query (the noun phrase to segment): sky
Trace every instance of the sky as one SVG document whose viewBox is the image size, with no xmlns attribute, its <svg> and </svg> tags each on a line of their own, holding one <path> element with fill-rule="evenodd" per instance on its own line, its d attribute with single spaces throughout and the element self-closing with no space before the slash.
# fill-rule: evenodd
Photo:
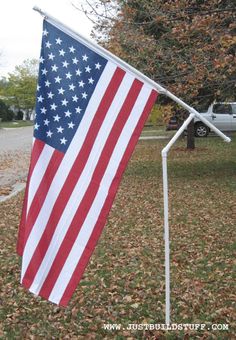
<svg viewBox="0 0 236 340">
<path fill-rule="evenodd" d="M 74 0 L 3 0 L 1 4 L 0 19 L 0 77 L 5 76 L 10 72 L 14 71 L 15 65 L 21 65 L 25 59 L 39 58 L 41 42 L 42 28 L 42 24 L 43 18 L 39 13 L 33 10 L 33 6 L 36 5 L 71 28 L 75 31 L 89 38 L 92 28 L 92 23 L 86 17 L 84 14 L 74 8 L 71 3 Z"/>
</svg>

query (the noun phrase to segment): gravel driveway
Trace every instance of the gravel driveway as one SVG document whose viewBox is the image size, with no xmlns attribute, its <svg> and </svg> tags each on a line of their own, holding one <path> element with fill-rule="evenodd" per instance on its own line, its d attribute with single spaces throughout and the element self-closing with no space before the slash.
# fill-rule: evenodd
<svg viewBox="0 0 236 340">
<path fill-rule="evenodd" d="M 3 201 L 11 195 L 15 194 L 16 192 L 20 190 L 24 187 L 28 171 L 30 156 L 31 147 L 32 141 L 33 127 L 23 127 L 25 128 L 7 129 L 0 129 L 0 202 Z"/>
</svg>

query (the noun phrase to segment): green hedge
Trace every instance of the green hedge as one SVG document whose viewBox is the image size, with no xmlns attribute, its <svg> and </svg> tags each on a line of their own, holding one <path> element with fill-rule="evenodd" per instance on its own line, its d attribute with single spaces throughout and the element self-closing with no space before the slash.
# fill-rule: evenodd
<svg viewBox="0 0 236 340">
<path fill-rule="evenodd" d="M 13 111 L 11 111 L 7 105 L 1 100 L 0 101 L 0 119 L 3 121 L 12 121 L 14 117 L 14 115 Z"/>
</svg>

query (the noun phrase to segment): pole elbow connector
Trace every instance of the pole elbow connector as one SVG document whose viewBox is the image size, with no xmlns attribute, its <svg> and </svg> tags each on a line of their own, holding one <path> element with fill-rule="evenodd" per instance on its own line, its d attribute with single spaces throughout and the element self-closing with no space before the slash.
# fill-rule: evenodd
<svg viewBox="0 0 236 340">
<path fill-rule="evenodd" d="M 231 138 L 230 138 L 226 136 L 225 141 L 225 142 L 230 143 L 231 142 Z"/>
<path fill-rule="evenodd" d="M 168 154 L 167 150 L 165 150 L 165 147 L 161 152 L 162 158 L 167 158 L 167 154 Z"/>
</svg>

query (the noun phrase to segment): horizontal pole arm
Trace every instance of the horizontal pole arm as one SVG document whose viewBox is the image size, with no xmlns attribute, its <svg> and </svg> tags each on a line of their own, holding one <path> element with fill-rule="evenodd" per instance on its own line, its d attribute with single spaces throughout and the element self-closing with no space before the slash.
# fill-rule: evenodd
<svg viewBox="0 0 236 340">
<path fill-rule="evenodd" d="M 184 102 L 179 98 L 173 94 L 169 91 L 164 89 L 164 93 L 162 92 L 164 94 L 170 98 L 181 106 L 185 109 L 191 114 L 192 113 L 197 117 L 206 125 L 218 135 L 225 141 L 227 142 L 231 142 L 231 139 L 228 137 L 217 128 L 205 118 L 197 111 L 193 108 Z"/>
<path fill-rule="evenodd" d="M 223 140 L 227 142 L 231 142 L 231 139 L 223 133 L 217 128 L 212 124 L 205 118 L 199 113 L 198 112 L 194 110 L 195 112 L 196 117 L 197 117 L 206 125 L 218 135 L 222 138 L 223 138 Z"/>
</svg>

